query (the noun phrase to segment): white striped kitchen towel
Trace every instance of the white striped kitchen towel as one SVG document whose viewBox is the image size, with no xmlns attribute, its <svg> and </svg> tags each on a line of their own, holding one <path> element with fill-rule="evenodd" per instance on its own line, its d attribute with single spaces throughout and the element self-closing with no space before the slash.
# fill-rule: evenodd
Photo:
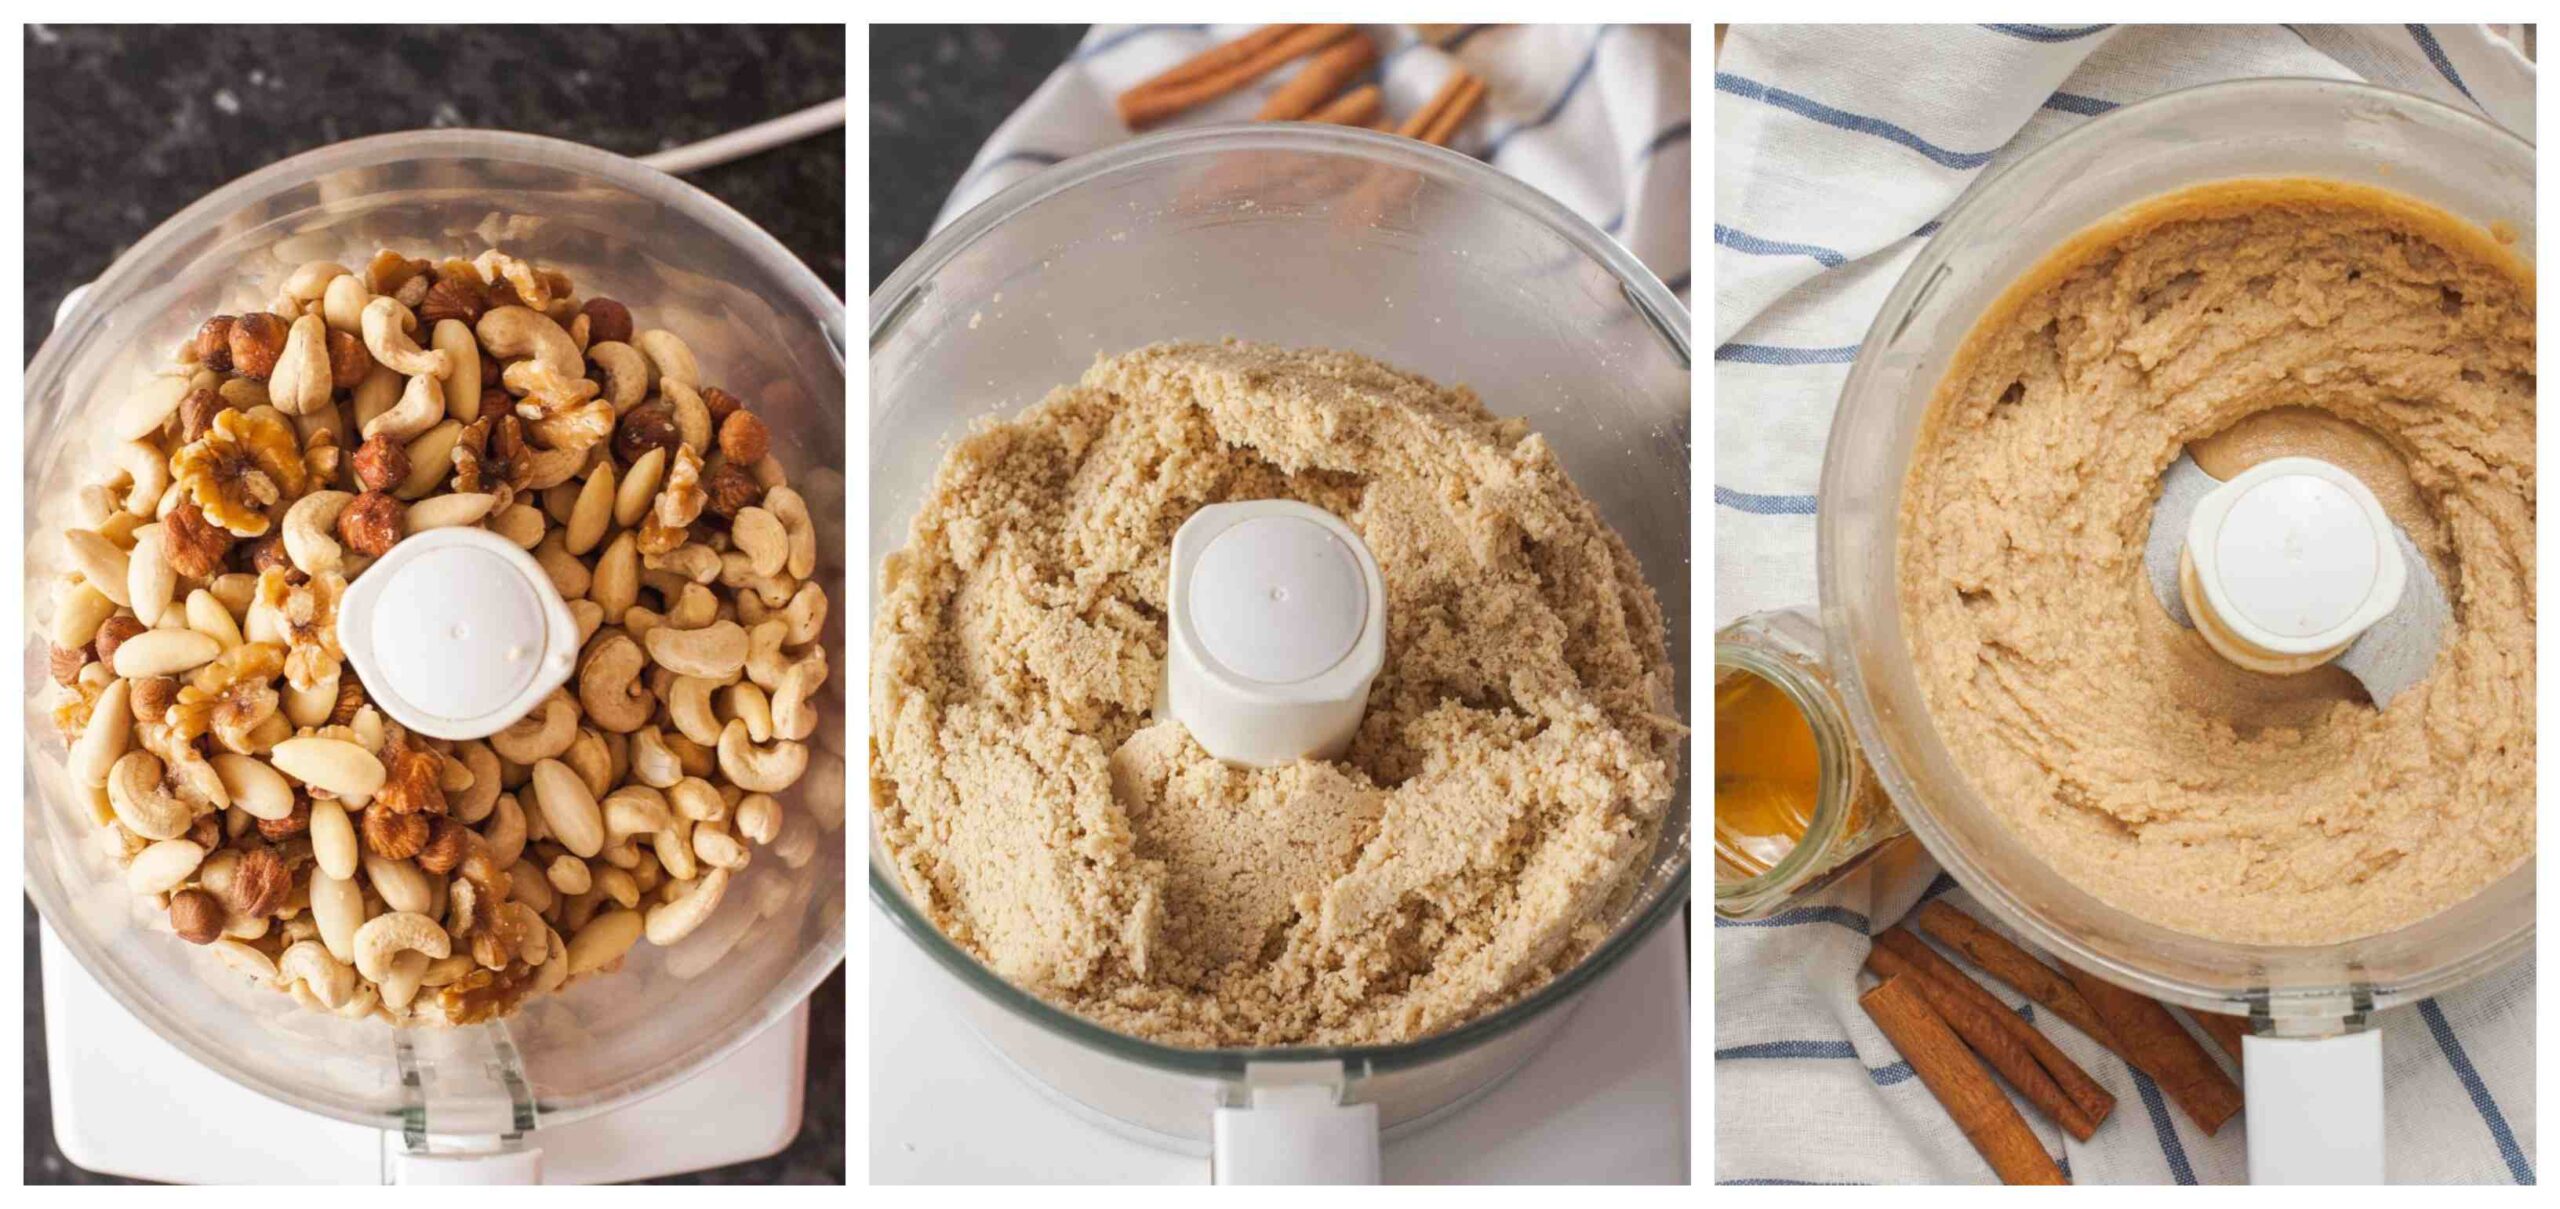
<svg viewBox="0 0 2560 1209">
<path fill-rule="evenodd" d="M 1454 146 L 1544 191 L 1621 243 L 1686 302 L 1690 286 L 1690 52 L 1688 27 L 1552 25 L 1466 27 L 1444 46 L 1424 45 L 1408 25 L 1365 26 L 1382 51 L 1369 82 L 1381 83 L 1387 114 L 1397 120 L 1419 108 L 1460 64 L 1488 82 L 1487 98 Z M 1242 25 L 1096 25 L 1071 57 L 989 139 L 937 218 L 936 228 L 1007 187 L 1059 161 L 1137 137 L 1123 127 L 1113 106 L 1118 93 L 1254 26 Z M 1248 120 L 1268 93 L 1297 70 L 1286 66 L 1254 86 L 1166 122 L 1162 128 Z"/>
<path fill-rule="evenodd" d="M 2532 139 L 2534 68 L 2501 27 L 2441 25 L 2144 27 L 1999 25 L 1914 27 L 1733 27 L 1716 62 L 1715 355 L 1715 596 L 1719 624 L 1747 612 L 1816 603 L 1814 495 L 1833 406 L 1865 328 L 1944 211 L 1975 179 L 2099 113 L 2158 92 L 2240 77 L 2305 76 L 2370 80 L 2473 109 Z M 1814 905 L 1759 924 L 1717 926 L 1716 1171 L 1720 1183 L 1987 1181 L 1989 1172 L 1854 1002 L 1868 934 L 1895 921 L 1926 892 L 1960 894 L 1922 853 L 1846 880 Z M 2392 1181 L 2534 1183 L 2534 976 L 2529 958 L 2432 1000 L 2383 1014 Z M 2062 1025 L 2046 1029 L 2120 1097 L 2115 1119 L 2089 1144 L 2037 1122 L 2048 1147 L 2081 1182 L 2226 1182 L 2246 1177 L 2241 1125 L 2205 1138 L 2145 1080 Z"/>
</svg>

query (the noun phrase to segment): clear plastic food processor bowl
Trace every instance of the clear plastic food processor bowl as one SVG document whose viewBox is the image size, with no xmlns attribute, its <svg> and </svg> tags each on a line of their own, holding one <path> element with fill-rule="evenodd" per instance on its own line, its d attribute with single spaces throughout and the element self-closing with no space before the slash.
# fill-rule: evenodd
<svg viewBox="0 0 2560 1209">
<path fill-rule="evenodd" d="M 26 471 L 30 542 L 25 585 L 28 774 L 24 833 L 28 893 L 79 961 L 126 1008 L 196 1061 L 290 1105 L 363 1125 L 444 1134 L 499 1134 L 581 1118 L 645 1096 L 704 1069 L 789 1012 L 843 957 L 843 728 L 831 721 L 813 735 L 810 771 L 785 797 L 788 825 L 819 828 L 814 857 L 797 870 L 760 851 L 711 921 L 675 948 L 636 947 L 621 970 L 530 1003 L 515 1017 L 466 1029 L 401 1029 L 310 1013 L 173 936 L 158 911 L 126 891 L 52 728 L 44 638 L 74 493 L 87 471 L 98 418 L 157 370 L 206 316 L 261 308 L 281 274 L 312 258 L 360 266 L 382 245 L 417 254 L 471 255 L 500 239 L 506 250 L 571 274 L 582 292 L 624 299 L 644 324 L 681 333 L 713 381 L 752 402 L 821 530 L 819 581 L 843 601 L 843 307 L 833 293 L 783 248 L 740 215 L 684 183 L 619 156 L 549 139 L 469 130 L 370 137 L 301 155 L 234 182 L 170 219 L 113 264 L 68 313 L 28 370 Z M 827 719 L 843 719 L 847 655 L 840 607 L 823 635 L 834 672 L 823 694 Z"/>
<path fill-rule="evenodd" d="M 1474 161 L 1421 143 L 1336 127 L 1217 127 L 1150 137 L 1056 167 L 971 210 L 911 258 L 871 297 L 870 536 L 874 556 L 905 546 L 913 514 L 950 440 L 978 417 L 1010 415 L 1079 377 L 1097 358 L 1165 340 L 1227 337 L 1355 350 L 1445 383 L 1471 384 L 1496 413 L 1526 417 L 1637 555 L 1665 610 L 1682 700 L 1687 696 L 1689 581 L 1689 352 L 1687 311 L 1624 250 L 1543 195 Z M 1105 1030 L 1016 989 L 945 939 L 908 899 L 874 841 L 871 898 L 963 988 L 953 994 L 971 1024 L 1020 1068 L 1138 1137 L 1192 1153 L 1207 1145 L 1211 1112 L 1289 1067 L 1331 1066 L 1347 1102 L 1376 1102 L 1387 1128 L 1422 1120 L 1493 1085 L 1554 1033 L 1575 996 L 1683 906 L 1688 886 L 1689 822 L 1685 781 L 1638 894 L 1607 941 L 1576 968 L 1501 1011 L 1410 1045 L 1272 1050 L 1179 1050 Z"/>
<path fill-rule="evenodd" d="M 2226 944 L 2163 928 L 2112 907 L 2061 878 L 2012 835 L 1939 743 L 1916 679 L 1895 591 L 1897 513 L 1906 470 L 1927 403 L 1967 330 L 2004 287 L 2069 236 L 2133 203 L 2203 182 L 2248 177 L 2321 177 L 2390 189 L 2515 238 L 2514 249 L 2529 262 L 2534 254 L 2534 148 L 2479 118 L 2409 94 L 2336 81 L 2260 80 L 2195 88 L 2127 107 L 2050 143 L 1974 191 L 1955 210 L 1888 299 L 1861 348 L 1830 433 L 1819 497 L 1820 589 L 1832 658 L 1868 759 L 1925 845 L 1977 898 L 2050 952 L 2160 999 L 2224 1013 L 2266 1012 L 2282 1031 L 2316 1032 L 2376 1009 L 2434 994 L 2531 948 L 2535 866 L 2530 860 L 2458 906 L 2396 931 L 2323 946 Z"/>
</svg>

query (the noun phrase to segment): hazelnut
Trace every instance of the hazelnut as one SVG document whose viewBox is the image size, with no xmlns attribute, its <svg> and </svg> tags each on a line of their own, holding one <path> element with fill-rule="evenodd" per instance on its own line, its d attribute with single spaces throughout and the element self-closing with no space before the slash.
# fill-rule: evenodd
<svg viewBox="0 0 2560 1209">
<path fill-rule="evenodd" d="M 723 461 L 703 472 L 702 485 L 706 495 L 706 510 L 724 520 L 734 517 L 740 509 L 758 504 L 766 491 L 748 471 L 731 462 Z"/>
<path fill-rule="evenodd" d="M 130 682 L 130 705 L 136 721 L 158 724 L 165 721 L 170 707 L 175 701 L 179 686 L 175 678 L 164 676 L 150 676 L 135 679 Z"/>
<path fill-rule="evenodd" d="M 731 414 L 718 428 L 718 445 L 730 462 L 740 465 L 752 465 L 762 460 L 770 450 L 770 435 L 766 425 L 751 412 L 741 409 Z"/>
<path fill-rule="evenodd" d="M 380 490 L 369 490 L 355 497 L 339 514 L 337 528 L 340 538 L 350 549 L 367 556 L 378 557 L 388 552 L 403 536 L 405 505 L 395 497 Z"/>
<path fill-rule="evenodd" d="M 431 831 L 428 815 L 421 813 L 398 813 L 378 803 L 363 810 L 360 830 L 366 849 L 387 860 L 405 860 L 422 852 Z"/>
<path fill-rule="evenodd" d="M 229 531 L 206 518 L 200 507 L 190 499 L 180 501 L 163 521 L 164 547 L 168 562 L 180 575 L 193 579 L 210 579 L 220 570 L 236 539 Z"/>
<path fill-rule="evenodd" d="M 308 831 L 312 808 L 307 797 L 296 793 L 292 811 L 286 818 L 273 820 L 263 819 L 254 820 L 256 828 L 261 836 L 272 842 L 282 841 Z"/>
<path fill-rule="evenodd" d="M 182 442 L 191 444 L 202 438 L 211 428 L 216 417 L 231 406 L 214 389 L 200 388 L 192 391 L 182 399 L 178 410 L 179 430 Z M 224 360 L 227 366 L 229 355 L 225 345 Z"/>
<path fill-rule="evenodd" d="M 714 427 L 724 424 L 730 415 L 741 409 L 744 405 L 737 397 L 718 387 L 706 387 L 700 393 Z"/>
<path fill-rule="evenodd" d="M 217 315 L 206 320 L 196 333 L 194 347 L 198 362 L 205 368 L 219 372 L 229 372 L 232 367 L 230 340 L 235 320 L 233 316 Z"/>
<path fill-rule="evenodd" d="M 614 454 L 625 466 L 634 463 L 651 448 L 664 448 L 671 458 L 675 449 L 683 443 L 675 420 L 672 406 L 662 400 L 643 403 L 634 407 L 619 420 L 612 437 Z"/>
<path fill-rule="evenodd" d="M 260 573 L 273 569 L 291 569 L 290 556 L 284 547 L 281 532 L 272 532 L 242 544 L 236 548 L 247 563 L 247 570 Z"/>
<path fill-rule="evenodd" d="M 427 873 L 440 875 L 451 873 L 461 862 L 467 851 L 469 828 L 451 816 L 437 815 L 431 818 L 428 840 L 416 858 L 418 866 Z"/>
<path fill-rule="evenodd" d="M 362 381 L 372 370 L 375 362 L 360 338 L 351 333 L 332 330 L 327 334 L 326 344 L 331 370 L 332 387 L 336 390 L 350 390 Z"/>
<path fill-rule="evenodd" d="M 225 928 L 226 918 L 223 906 L 212 894 L 200 888 L 191 887 L 172 894 L 169 904 L 169 915 L 171 926 L 177 935 L 191 944 L 206 945 L 219 938 Z"/>
<path fill-rule="evenodd" d="M 229 344 L 233 369 L 241 375 L 262 380 L 270 377 L 282 352 L 289 330 L 286 320 L 268 312 L 253 312 L 236 318 L 229 333 Z"/>
<path fill-rule="evenodd" d="M 377 435 L 364 440 L 354 454 L 353 470 L 359 484 L 368 492 L 388 492 L 405 480 L 411 468 L 404 444 L 386 435 Z"/>
<path fill-rule="evenodd" d="M 459 275 L 445 275 L 439 277 L 428 289 L 418 312 L 418 317 L 422 325 L 429 327 L 445 319 L 456 319 L 468 324 L 474 324 L 489 307 L 488 291 L 477 279 Z"/>
<path fill-rule="evenodd" d="M 244 851 L 236 867 L 229 890 L 229 905 L 246 918 L 255 919 L 271 916 L 282 909 L 291 892 L 292 876 L 283 858 L 271 847 L 258 847 Z"/>
<path fill-rule="evenodd" d="M 109 618 L 102 624 L 94 640 L 94 649 L 100 661 L 112 667 L 115 652 L 123 642 L 146 631 L 147 627 L 133 616 L 120 614 Z"/>
<path fill-rule="evenodd" d="M 579 312 L 588 317 L 590 324 L 590 342 L 628 342 L 634 334 L 633 320 L 627 306 L 606 296 L 588 299 Z"/>
</svg>

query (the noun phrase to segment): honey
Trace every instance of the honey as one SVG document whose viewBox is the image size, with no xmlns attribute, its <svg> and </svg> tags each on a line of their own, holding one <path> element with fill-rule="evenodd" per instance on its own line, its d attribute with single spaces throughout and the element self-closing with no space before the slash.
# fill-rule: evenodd
<svg viewBox="0 0 2560 1209">
<path fill-rule="evenodd" d="M 1813 728 L 1796 702 L 1779 685 L 1749 672 L 1732 672 L 1717 684 L 1715 699 L 1715 842 L 1720 876 L 1748 877 L 1767 872 L 1795 848 L 1811 827 L 1821 790 L 1820 756 Z"/>
</svg>

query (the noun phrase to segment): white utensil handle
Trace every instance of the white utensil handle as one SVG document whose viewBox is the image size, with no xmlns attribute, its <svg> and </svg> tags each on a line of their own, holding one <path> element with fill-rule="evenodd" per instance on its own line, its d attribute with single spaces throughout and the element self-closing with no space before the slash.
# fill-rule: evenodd
<svg viewBox="0 0 2560 1209">
<path fill-rule="evenodd" d="M 1336 1104 L 1333 1090 L 1319 1085 L 1256 1089 L 1252 1106 L 1216 1108 L 1213 1121 L 1213 1179 L 1216 1184 L 1375 1184 L 1381 1182 L 1380 1139 L 1376 1104 Z"/>
<path fill-rule="evenodd" d="M 2366 1029 L 2324 1038 L 2245 1037 L 2243 1045 L 2249 1177 L 2253 1184 L 2379 1185 L 2384 1181 L 2384 1132 L 2381 1033 Z"/>
</svg>

